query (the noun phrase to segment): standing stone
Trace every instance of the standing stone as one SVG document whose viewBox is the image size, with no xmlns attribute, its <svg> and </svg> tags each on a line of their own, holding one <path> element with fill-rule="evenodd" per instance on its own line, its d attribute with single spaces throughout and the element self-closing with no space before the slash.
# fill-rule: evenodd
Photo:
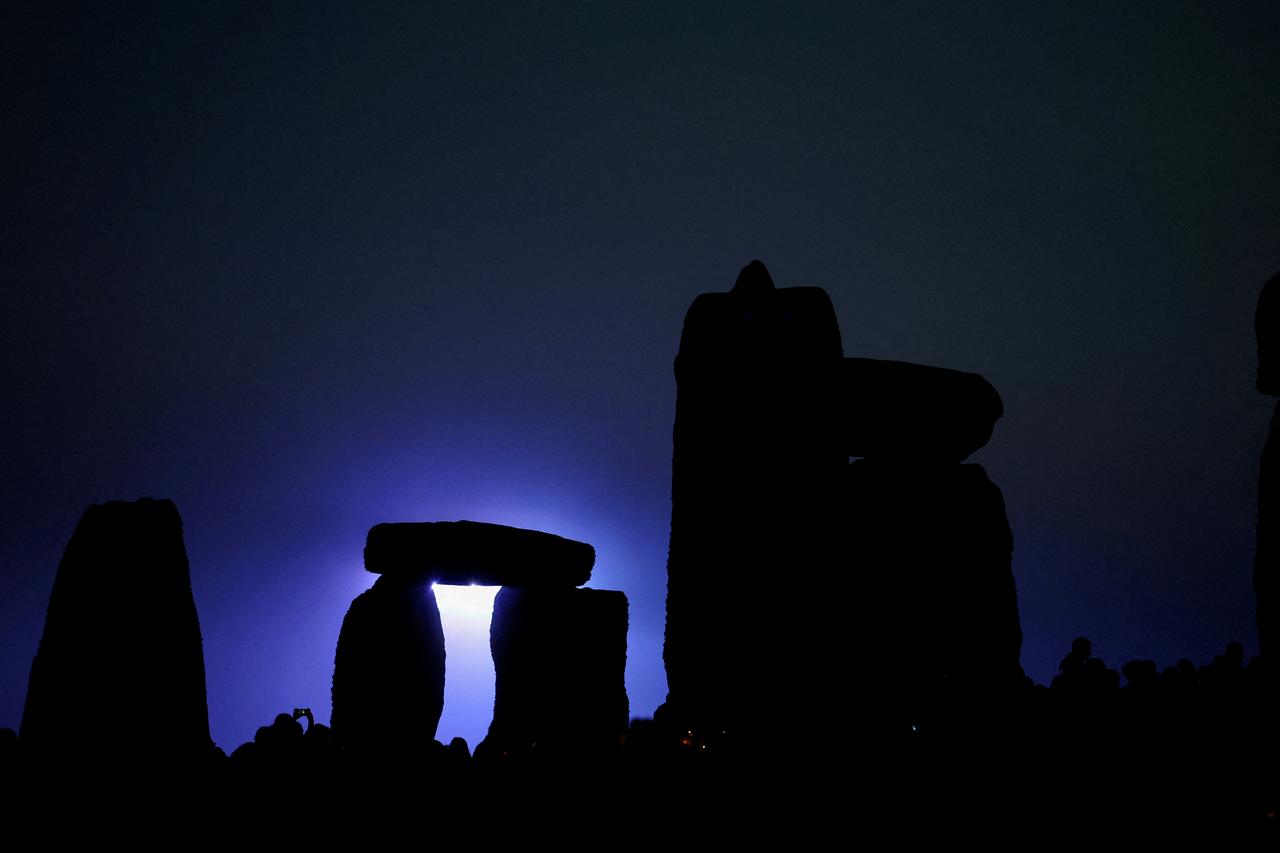
<svg viewBox="0 0 1280 853">
<path fill-rule="evenodd" d="M 384 575 L 352 602 L 340 630 L 333 676 L 331 725 L 334 736 L 352 751 L 382 758 L 419 754 L 432 745 L 443 708 L 445 676 L 445 648 L 441 617 L 429 578 L 410 574 Z"/>
<path fill-rule="evenodd" d="M 144 498 L 134 502 L 117 501 L 88 507 L 64 551 L 53 585 L 43 636 L 33 661 L 21 728 L 21 741 L 33 754 L 76 761 L 111 760 L 127 753 L 131 764 L 189 765 L 211 752 L 202 641 L 179 513 L 173 501 Z"/>
<path fill-rule="evenodd" d="M 952 687 L 1012 687 L 1020 677 L 1021 631 L 1011 565 L 1013 544 L 1002 495 L 980 465 L 905 464 L 864 459 L 848 465 L 849 563 L 860 578 L 854 624 L 863 673 L 872 685 L 895 697 Z"/>
<path fill-rule="evenodd" d="M 520 752 L 535 747 L 540 753 L 572 751 L 593 753 L 617 747 L 627 728 L 629 711 L 625 680 L 628 608 L 624 593 L 586 588 L 505 587 L 496 595 L 490 633 L 496 679 L 494 715 L 485 746 L 504 752 Z"/>
<path fill-rule="evenodd" d="M 1261 657 L 1269 661 L 1280 647 L 1280 403 L 1271 421 L 1267 440 L 1262 453 L 1258 483 L 1258 506 L 1253 584 L 1256 603 L 1256 615 Z M 1280 396 L 1280 273 L 1265 284 L 1257 306 L 1255 324 L 1258 352 L 1257 390 L 1265 395 Z M 1275 669 L 1274 660 L 1270 666 Z"/>
<path fill-rule="evenodd" d="M 664 660 L 670 687 L 665 715 L 704 732 L 746 728 L 758 731 L 821 689 L 814 679 L 832 679 L 833 673 L 807 671 L 828 650 L 822 634 L 841 596 L 830 584 L 834 573 L 828 545 L 836 487 L 847 460 L 836 434 L 835 379 L 842 355 L 839 327 L 827 293 L 812 287 L 776 289 L 764 265 L 755 260 L 741 271 L 732 291 L 699 295 L 688 311 L 675 364 L 677 388 Z M 779 602 L 782 589 L 799 597 Z"/>
</svg>

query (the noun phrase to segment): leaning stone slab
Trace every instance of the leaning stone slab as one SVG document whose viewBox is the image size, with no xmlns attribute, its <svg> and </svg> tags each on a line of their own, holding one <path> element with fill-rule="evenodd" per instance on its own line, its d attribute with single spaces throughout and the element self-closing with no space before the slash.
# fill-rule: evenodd
<svg viewBox="0 0 1280 853">
<path fill-rule="evenodd" d="M 977 374 L 905 362 L 852 358 L 843 360 L 840 379 L 842 401 L 841 436 L 849 456 L 871 458 L 960 462 L 989 442 L 995 423 L 1003 414 L 1003 403 L 997 391 L 986 379 Z"/>
<path fill-rule="evenodd" d="M 589 580 L 596 557 L 592 545 L 543 532 L 474 521 L 393 523 L 378 524 L 369 530 L 364 553 L 365 569 L 376 574 L 400 573 L 419 575 L 437 583 L 512 586 L 580 586 Z"/>
</svg>

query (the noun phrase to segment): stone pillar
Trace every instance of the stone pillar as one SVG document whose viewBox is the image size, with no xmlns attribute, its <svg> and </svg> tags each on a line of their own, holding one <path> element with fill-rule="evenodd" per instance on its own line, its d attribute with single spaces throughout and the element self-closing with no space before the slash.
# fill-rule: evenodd
<svg viewBox="0 0 1280 853">
<path fill-rule="evenodd" d="M 541 753 L 585 752 L 594 753 L 617 748 L 627 729 L 629 708 L 625 685 L 628 612 L 627 599 L 622 592 L 579 588 L 547 587 L 504 587 L 496 597 L 490 635 L 496 678 L 494 717 L 486 740 L 488 749 L 511 753 L 534 749 Z"/>
<path fill-rule="evenodd" d="M 86 759 L 110 759 L 126 753 L 132 763 L 173 765 L 200 760 L 211 751 L 202 642 L 179 513 L 173 501 L 146 499 L 89 506 L 74 531 L 57 570 L 42 638 L 32 666 L 21 728 L 23 746 L 44 757 L 63 756 L 79 763 Z"/>
<path fill-rule="evenodd" d="M 670 686 L 665 715 L 711 735 L 727 729 L 759 731 L 821 689 L 804 670 L 824 648 L 823 628 L 840 593 L 824 586 L 838 574 L 829 550 L 835 492 L 846 461 L 836 438 L 834 382 L 842 351 L 837 321 L 827 293 L 815 287 L 776 289 L 764 265 L 756 260 L 742 270 L 731 292 L 699 295 L 687 313 L 675 366 L 677 389 L 664 661 Z M 783 592 L 822 591 L 810 606 L 773 606 Z"/>
<path fill-rule="evenodd" d="M 1011 562 L 1013 542 L 1002 495 L 980 465 L 883 463 L 870 458 L 850 464 L 848 481 L 849 565 L 858 578 L 859 593 L 851 617 L 859 641 L 854 644 L 862 672 L 871 676 L 867 681 L 878 689 L 897 694 L 954 687 L 1013 687 L 1021 674 L 1019 661 L 1022 638 Z"/>
<path fill-rule="evenodd" d="M 351 751 L 384 757 L 423 750 L 432 744 L 443 708 L 445 675 L 445 649 L 442 622 L 430 580 L 419 575 L 393 574 L 380 577 L 373 586 L 353 601 L 342 623 L 334 665 L 331 726 L 335 737 Z"/>
</svg>

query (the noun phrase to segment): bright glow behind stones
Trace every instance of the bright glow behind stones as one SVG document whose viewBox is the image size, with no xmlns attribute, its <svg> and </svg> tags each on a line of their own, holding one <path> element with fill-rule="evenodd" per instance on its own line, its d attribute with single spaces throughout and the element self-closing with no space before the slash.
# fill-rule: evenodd
<svg viewBox="0 0 1280 853">
<path fill-rule="evenodd" d="M 432 584 L 441 616 L 445 639 L 446 665 L 444 708 L 437 732 L 437 739 L 446 744 L 455 736 L 463 736 L 472 750 L 484 736 L 492 717 L 495 677 L 489 642 L 489 633 L 494 601 L 500 587 L 473 585 L 467 586 Z"/>
<path fill-rule="evenodd" d="M 481 630 L 487 638 L 493 609 L 494 600 L 500 587 L 475 585 L 461 586 L 455 585 L 433 584 L 432 588 L 435 594 L 446 632 L 453 626 L 455 630 Z"/>
</svg>

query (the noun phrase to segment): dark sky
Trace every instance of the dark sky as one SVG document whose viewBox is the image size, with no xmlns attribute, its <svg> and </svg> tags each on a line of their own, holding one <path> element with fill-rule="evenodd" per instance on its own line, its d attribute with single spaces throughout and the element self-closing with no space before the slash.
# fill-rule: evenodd
<svg viewBox="0 0 1280 853">
<path fill-rule="evenodd" d="M 676 348 L 685 309 L 699 292 L 727 289 L 747 260 L 762 258 L 780 286 L 821 285 L 836 303 L 847 355 L 913 360 L 983 373 L 1003 394 L 1007 413 L 976 457 L 1007 496 L 1029 675 L 1047 682 L 1074 635 L 1087 634 L 1106 661 L 1207 659 L 1234 638 L 1256 651 L 1250 582 L 1258 459 L 1274 402 L 1255 394 L 1252 313 L 1261 284 L 1280 267 L 1280 6 L 1272 2 L 808 4 L 494 3 L 141 4 L 6 3 L 0 19 L 4 96 L 0 242 L 3 407 L 0 411 L 0 726 L 16 726 L 59 555 L 87 503 L 146 495 L 173 497 L 182 513 L 205 646 L 213 736 L 228 751 L 279 711 L 310 704 L 327 721 L 334 644 L 347 603 L 374 580 L 360 566 L 364 532 L 377 521 L 468 518 L 535 527 L 594 543 L 599 555 L 592 586 L 625 590 L 632 604 L 627 680 L 634 715 L 650 714 L 666 693 L 661 660 Z M 777 576 L 767 594 L 788 608 L 825 594 L 823 571 L 858 572 L 854 565 Z M 480 674 L 480 698 L 455 700 L 439 733 L 477 738 L 490 718 Z M 482 624 L 473 660 L 450 645 L 450 690 L 483 665 Z"/>
</svg>

